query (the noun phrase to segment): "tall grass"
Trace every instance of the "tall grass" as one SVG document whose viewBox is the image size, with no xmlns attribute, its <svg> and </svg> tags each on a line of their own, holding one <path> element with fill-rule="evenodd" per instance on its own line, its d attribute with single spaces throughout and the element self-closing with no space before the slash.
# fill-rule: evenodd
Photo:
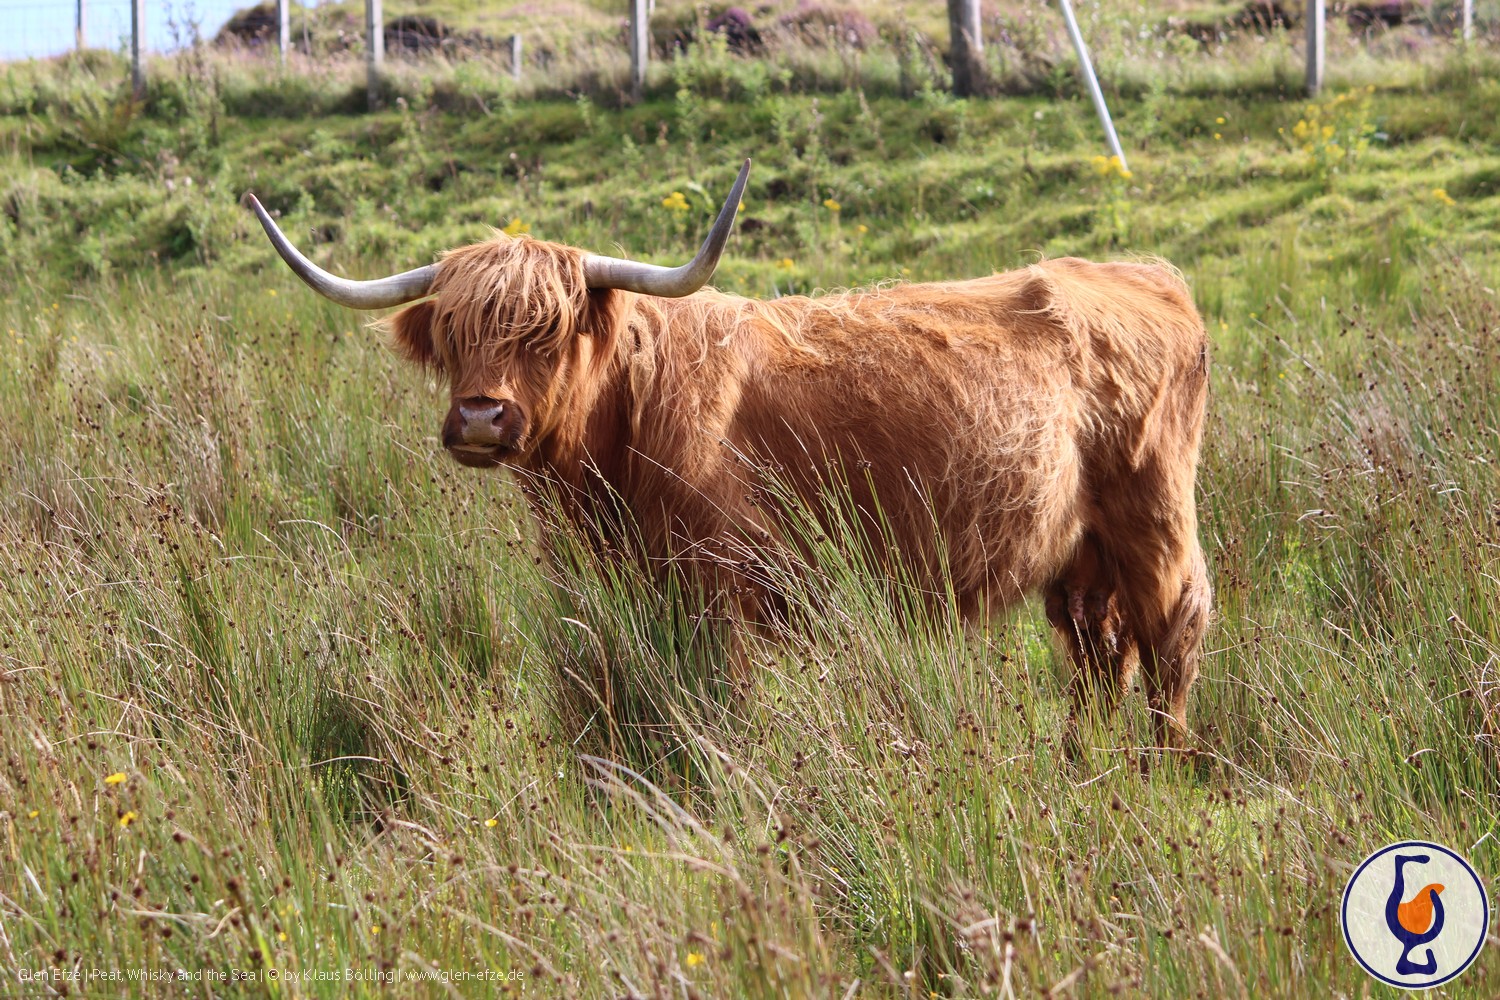
<svg viewBox="0 0 1500 1000">
<path fill-rule="evenodd" d="M 374 344 L 310 301 L 209 282 L 179 297 L 154 280 L 97 286 L 87 302 L 8 304 L 3 319 L 21 331 L 0 385 L 8 410 L 3 529 L 6 768 L 0 778 L 9 862 L 2 889 L 11 967 L 145 965 L 258 972 L 492 970 L 543 994 L 842 995 L 856 983 L 870 995 L 1074 992 L 1291 996 L 1360 990 L 1364 974 L 1344 958 L 1333 913 L 1345 877 L 1366 851 L 1397 836 L 1425 836 L 1465 849 L 1483 873 L 1493 868 L 1496 621 L 1493 435 L 1498 421 L 1495 298 L 1462 263 L 1425 253 L 1413 260 L 1435 292 L 1392 333 L 1390 311 L 1345 302 L 1346 324 L 1330 332 L 1274 326 L 1271 346 L 1222 344 L 1201 492 L 1220 609 L 1192 711 L 1204 751 L 1141 780 L 1130 749 L 1151 739 L 1139 699 L 1094 732 L 1089 761 L 1071 768 L 1057 743 L 1064 703 L 1057 655 L 1034 608 L 971 632 L 923 601 L 891 601 L 892 585 L 836 527 L 816 548 L 817 572 L 775 578 L 804 614 L 774 641 L 749 635 L 754 674 L 737 688 L 699 649 L 710 630 L 641 575 L 575 559 L 564 574 L 538 564 L 514 493 L 502 480 L 449 469 L 428 441 L 435 399 Z M 307 982 L 288 991 L 342 995 L 348 986 Z M 1493 985 L 1484 963 L 1464 987 Z"/>
</svg>

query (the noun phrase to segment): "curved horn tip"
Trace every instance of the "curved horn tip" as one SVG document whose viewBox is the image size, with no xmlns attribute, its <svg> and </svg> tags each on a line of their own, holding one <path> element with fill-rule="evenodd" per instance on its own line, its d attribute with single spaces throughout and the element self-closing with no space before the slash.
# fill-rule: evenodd
<svg viewBox="0 0 1500 1000">
<path fill-rule="evenodd" d="M 586 256 L 584 262 L 585 280 L 590 288 L 614 288 L 663 297 L 681 297 L 691 294 L 706 284 L 713 274 L 733 228 L 747 182 L 751 162 L 748 156 L 743 162 L 733 185 L 697 255 L 685 265 L 672 268 L 592 254 Z"/>
<path fill-rule="evenodd" d="M 428 295 L 440 267 L 435 263 L 386 277 L 370 280 L 351 280 L 331 274 L 314 263 L 293 245 L 253 194 L 247 191 L 242 199 L 254 212 L 277 254 L 297 276 L 317 293 L 338 304 L 351 308 L 366 310 L 381 309 L 402 305 Z"/>
</svg>

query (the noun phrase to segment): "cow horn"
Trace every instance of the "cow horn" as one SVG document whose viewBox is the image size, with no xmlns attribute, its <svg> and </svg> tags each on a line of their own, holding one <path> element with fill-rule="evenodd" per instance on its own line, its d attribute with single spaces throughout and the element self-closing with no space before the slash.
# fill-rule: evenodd
<svg viewBox="0 0 1500 1000">
<path fill-rule="evenodd" d="M 585 257 L 583 264 L 587 287 L 621 289 L 662 297 L 682 297 L 693 293 L 707 283 L 714 273 L 731 231 L 747 180 L 751 161 L 746 158 L 730 193 L 698 254 L 688 264 L 672 268 L 592 254 Z"/>
<path fill-rule="evenodd" d="M 271 242 L 285 263 L 307 284 L 321 295 L 338 304 L 355 309 L 372 310 L 398 306 L 427 295 L 438 272 L 438 265 L 432 264 L 387 277 L 370 280 L 352 280 L 333 275 L 314 264 L 292 245 L 253 194 L 246 193 L 245 199 L 256 214 Z"/>
</svg>

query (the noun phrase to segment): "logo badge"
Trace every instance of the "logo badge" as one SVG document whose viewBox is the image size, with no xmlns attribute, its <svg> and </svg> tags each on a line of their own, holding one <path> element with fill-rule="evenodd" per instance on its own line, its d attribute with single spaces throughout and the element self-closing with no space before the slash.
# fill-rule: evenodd
<svg viewBox="0 0 1500 1000">
<path fill-rule="evenodd" d="M 1368 857 L 1355 872 L 1344 893 L 1340 916 L 1345 940 L 1353 956 L 1369 974 L 1389 985 L 1409 989 L 1426 989 L 1448 981 L 1472 964 L 1484 943 L 1489 919 L 1489 905 L 1483 886 L 1469 863 L 1450 849 L 1428 842 L 1410 841 L 1388 845 Z"/>
</svg>

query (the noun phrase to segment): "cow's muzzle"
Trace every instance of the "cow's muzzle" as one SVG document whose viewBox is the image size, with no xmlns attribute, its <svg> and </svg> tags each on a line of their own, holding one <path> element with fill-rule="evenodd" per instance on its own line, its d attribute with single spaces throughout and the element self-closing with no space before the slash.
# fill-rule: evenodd
<svg viewBox="0 0 1500 1000">
<path fill-rule="evenodd" d="M 456 399 L 451 406 L 442 428 L 442 444 L 459 463 L 473 467 L 488 467 L 501 464 L 518 450 L 525 431 L 526 421 L 520 407 L 514 402 L 481 396 Z"/>
</svg>

